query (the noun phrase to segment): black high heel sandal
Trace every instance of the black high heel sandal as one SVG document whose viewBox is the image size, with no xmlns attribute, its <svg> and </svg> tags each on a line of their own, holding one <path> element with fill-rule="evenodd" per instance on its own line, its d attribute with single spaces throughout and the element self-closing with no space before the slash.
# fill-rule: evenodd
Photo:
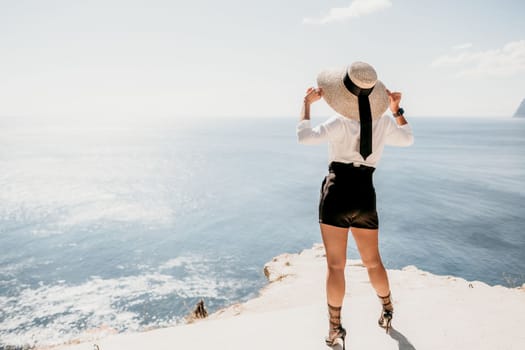
<svg viewBox="0 0 525 350">
<path fill-rule="evenodd" d="M 388 296 L 383 297 L 378 295 L 382 302 L 382 309 L 380 317 L 378 321 L 378 323 L 380 327 L 385 329 L 387 333 L 388 333 L 391 328 L 391 324 L 393 316 L 393 308 L 391 298 L 391 293 L 389 292 Z"/>
<path fill-rule="evenodd" d="M 345 344 L 346 330 L 342 327 L 341 322 L 341 317 L 340 315 L 341 311 L 341 307 L 335 307 L 328 304 L 329 316 L 329 325 L 330 323 L 329 332 L 329 336 L 325 337 L 325 341 L 326 345 L 332 347 L 336 345 L 338 339 L 341 339 L 343 344 L 343 350 L 345 350 Z"/>
</svg>

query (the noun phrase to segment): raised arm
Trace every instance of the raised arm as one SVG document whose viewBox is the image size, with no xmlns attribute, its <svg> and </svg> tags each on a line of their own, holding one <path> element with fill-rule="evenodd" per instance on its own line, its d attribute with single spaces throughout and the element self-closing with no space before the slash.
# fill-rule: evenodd
<svg viewBox="0 0 525 350">
<path fill-rule="evenodd" d="M 315 128 L 311 128 L 310 121 L 310 105 L 315 102 L 319 100 L 322 96 L 322 89 L 311 87 L 307 89 L 303 102 L 299 123 L 297 126 L 297 132 L 298 142 L 302 144 L 318 144 L 328 139 L 328 133 L 326 128 L 322 125 L 320 125 Z"/>
<path fill-rule="evenodd" d="M 304 120 L 310 120 L 310 105 L 315 102 L 319 100 L 322 97 L 323 93 L 321 88 L 316 89 L 312 87 L 309 87 L 306 92 L 306 94 L 303 101 L 303 104 L 300 117 L 300 122 Z"/>
<path fill-rule="evenodd" d="M 388 89 L 387 91 L 390 101 L 390 108 L 394 116 L 395 123 L 390 119 L 386 134 L 386 144 L 398 146 L 409 146 L 413 144 L 414 140 L 412 130 L 410 126 L 405 118 L 402 114 L 397 112 L 402 110 L 399 106 L 401 98 L 401 92 L 390 92 Z"/>
</svg>

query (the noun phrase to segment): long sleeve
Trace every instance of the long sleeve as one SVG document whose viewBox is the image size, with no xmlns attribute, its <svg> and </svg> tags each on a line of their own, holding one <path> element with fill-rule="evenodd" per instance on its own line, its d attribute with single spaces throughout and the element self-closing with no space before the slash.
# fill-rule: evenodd
<svg viewBox="0 0 525 350">
<path fill-rule="evenodd" d="M 299 122 L 296 129 L 297 133 L 298 142 L 301 144 L 308 144 L 313 145 L 318 144 L 329 141 L 332 137 L 337 128 L 338 119 L 334 117 L 329 119 L 325 122 L 313 128 L 312 128 L 309 120 L 304 120 Z"/>
<path fill-rule="evenodd" d="M 393 119 L 389 117 L 388 120 L 389 120 L 388 125 L 386 129 L 385 140 L 385 144 L 389 145 L 398 146 L 409 146 L 413 144 L 414 138 L 411 126 L 407 124 L 401 126 L 396 123 Z"/>
</svg>

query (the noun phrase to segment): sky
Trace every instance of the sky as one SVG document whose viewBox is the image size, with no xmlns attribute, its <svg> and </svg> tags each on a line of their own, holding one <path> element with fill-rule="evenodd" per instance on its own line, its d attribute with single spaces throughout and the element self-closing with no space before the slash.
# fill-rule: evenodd
<svg viewBox="0 0 525 350">
<path fill-rule="evenodd" d="M 387 87 L 403 93 L 402 105 L 408 116 L 478 116 L 511 117 L 525 95 L 525 0 L 436 1 L 418 0 L 293 0 L 289 1 L 207 0 L 98 0 L 82 1 L 0 0 L 0 118 L 82 118 L 92 120 L 118 119 L 129 120 L 168 118 L 175 120 L 193 120 L 203 117 L 217 118 L 236 117 L 297 117 L 306 88 L 315 85 L 315 77 L 322 69 L 346 66 L 358 60 L 372 64 Z M 329 115 L 333 113 L 323 101 L 312 107 L 316 115 Z"/>
</svg>

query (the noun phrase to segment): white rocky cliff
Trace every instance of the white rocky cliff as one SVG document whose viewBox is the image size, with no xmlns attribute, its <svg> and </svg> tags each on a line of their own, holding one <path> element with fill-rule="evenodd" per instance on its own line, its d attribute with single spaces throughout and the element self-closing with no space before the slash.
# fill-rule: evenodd
<svg viewBox="0 0 525 350">
<path fill-rule="evenodd" d="M 520 118 L 525 118 L 525 98 L 524 98 L 521 103 L 514 115 L 513 117 Z"/>
</svg>

